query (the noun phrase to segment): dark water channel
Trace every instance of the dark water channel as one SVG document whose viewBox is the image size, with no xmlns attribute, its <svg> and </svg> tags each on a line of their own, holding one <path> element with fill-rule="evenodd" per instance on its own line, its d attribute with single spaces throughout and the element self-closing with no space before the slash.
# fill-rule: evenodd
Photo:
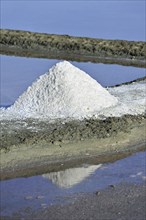
<svg viewBox="0 0 146 220">
<path fill-rule="evenodd" d="M 106 188 L 111 186 L 115 186 L 120 183 L 134 183 L 138 184 L 143 183 L 146 179 L 146 171 L 145 167 L 146 159 L 146 151 L 133 154 L 133 155 L 115 162 L 111 163 L 92 165 L 84 164 L 80 167 L 76 168 L 71 168 L 63 171 L 44 174 L 38 176 L 34 176 L 26 178 L 19 178 L 8 180 L 2 181 L 0 182 L 1 192 L 1 216 L 12 216 L 15 212 L 20 213 L 26 212 L 28 210 L 44 209 L 49 206 L 56 204 L 68 203 L 74 200 L 74 195 L 77 195 L 79 193 L 92 192 Z"/>
</svg>

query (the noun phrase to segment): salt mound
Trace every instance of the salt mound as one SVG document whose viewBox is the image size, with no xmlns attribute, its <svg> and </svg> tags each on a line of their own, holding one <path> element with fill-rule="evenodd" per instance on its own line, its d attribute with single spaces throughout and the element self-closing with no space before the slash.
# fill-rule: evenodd
<svg viewBox="0 0 146 220">
<path fill-rule="evenodd" d="M 48 72 L 43 75 L 37 80 L 22 94 L 14 104 L 14 105 L 7 109 L 9 113 L 14 112 L 17 116 L 26 117 L 30 117 L 34 118 L 36 117 L 43 118 L 45 117 L 53 119 L 58 118 L 79 118 L 92 116 L 94 114 L 103 109 L 114 105 L 117 103 L 117 99 L 113 96 L 104 88 L 87 74 L 73 65 L 66 61 L 55 64 Z"/>
</svg>

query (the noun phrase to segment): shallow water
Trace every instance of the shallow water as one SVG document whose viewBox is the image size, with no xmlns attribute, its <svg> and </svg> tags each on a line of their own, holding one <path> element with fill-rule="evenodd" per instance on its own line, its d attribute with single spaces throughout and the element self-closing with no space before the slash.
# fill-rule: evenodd
<svg viewBox="0 0 146 220">
<path fill-rule="evenodd" d="M 140 152 L 128 157 L 117 161 L 113 163 L 101 164 L 93 165 L 83 164 L 82 167 L 75 168 L 71 168 L 63 171 L 51 173 L 25 178 L 20 178 L 2 181 L 0 182 L 1 194 L 1 216 L 10 216 L 16 212 L 18 213 L 22 213 L 29 209 L 34 210 L 44 208 L 51 205 L 55 204 L 59 204 L 71 202 L 74 198 L 73 197 L 75 194 L 87 192 L 93 192 L 99 189 L 103 189 L 111 185 L 115 185 L 121 183 L 135 183 L 139 184 L 144 182 L 146 179 L 145 161 L 146 155 L 146 151 L 144 152 Z"/>
</svg>

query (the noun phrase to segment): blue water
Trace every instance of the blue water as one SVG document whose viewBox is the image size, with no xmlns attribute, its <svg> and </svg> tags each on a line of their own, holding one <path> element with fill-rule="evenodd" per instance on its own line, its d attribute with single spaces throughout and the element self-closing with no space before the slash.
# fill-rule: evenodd
<svg viewBox="0 0 146 220">
<path fill-rule="evenodd" d="M 97 190 L 106 188 L 113 184 L 114 185 L 121 183 L 135 183 L 139 184 L 144 182 L 146 179 L 146 172 L 145 165 L 146 152 L 141 152 L 120 160 L 113 163 L 104 164 L 99 168 L 98 168 L 84 177 L 81 169 L 78 170 L 73 168 L 68 170 L 68 176 L 64 176 L 64 173 L 58 172 L 57 179 L 55 174 L 54 178 L 44 178 L 42 175 L 25 178 L 19 178 L 0 182 L 1 194 L 1 215 L 10 215 L 15 212 L 23 211 L 24 209 L 28 207 L 32 209 L 37 209 L 42 207 L 42 204 L 45 204 L 46 206 L 65 202 L 71 202 L 74 194 L 88 192 L 94 192 Z M 71 178 L 69 186 L 62 185 L 62 182 L 67 181 L 68 183 L 68 178 Z M 78 182 L 78 176 L 82 176 Z M 37 196 L 41 196 L 39 200 Z M 86 167 L 90 167 L 88 164 Z M 77 180 L 75 184 L 76 178 Z"/>
</svg>

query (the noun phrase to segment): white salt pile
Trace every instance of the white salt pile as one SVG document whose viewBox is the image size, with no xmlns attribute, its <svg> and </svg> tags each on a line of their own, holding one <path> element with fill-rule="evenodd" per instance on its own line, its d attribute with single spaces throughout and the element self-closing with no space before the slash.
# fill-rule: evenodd
<svg viewBox="0 0 146 220">
<path fill-rule="evenodd" d="M 25 117 L 38 118 L 47 118 L 51 119 L 62 118 L 74 118 L 78 119 L 86 117 L 89 117 L 105 108 L 113 106 L 117 103 L 117 99 L 112 95 L 96 81 L 87 74 L 73 65 L 66 61 L 55 64 L 48 72 L 43 75 L 37 80 L 24 92 L 12 106 L 5 111 L 11 115 L 23 118 Z"/>
</svg>

